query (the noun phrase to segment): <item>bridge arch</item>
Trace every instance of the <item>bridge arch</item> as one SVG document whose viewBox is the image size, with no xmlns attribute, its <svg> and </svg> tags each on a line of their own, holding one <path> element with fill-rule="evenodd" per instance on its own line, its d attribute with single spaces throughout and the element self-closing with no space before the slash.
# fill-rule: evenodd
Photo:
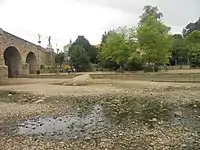
<svg viewBox="0 0 200 150">
<path fill-rule="evenodd" d="M 8 76 L 9 78 L 13 78 L 18 76 L 20 71 L 21 57 L 20 53 L 17 48 L 13 46 L 10 46 L 6 48 L 3 54 L 4 58 L 5 65 L 8 67 Z"/>
<path fill-rule="evenodd" d="M 36 74 L 37 72 L 37 60 L 36 56 L 34 52 L 29 52 L 26 57 L 26 63 L 30 64 L 29 65 L 29 74 Z"/>
</svg>

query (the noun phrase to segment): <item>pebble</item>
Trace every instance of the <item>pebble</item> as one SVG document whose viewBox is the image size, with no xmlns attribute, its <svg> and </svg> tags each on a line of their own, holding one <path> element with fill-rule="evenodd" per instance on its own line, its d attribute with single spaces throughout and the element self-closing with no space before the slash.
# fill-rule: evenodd
<svg viewBox="0 0 200 150">
<path fill-rule="evenodd" d="M 91 140 L 91 137 L 87 136 L 84 138 L 86 141 Z"/>
<path fill-rule="evenodd" d="M 159 125 L 163 125 L 165 123 L 163 121 L 159 121 L 158 123 Z"/>
<path fill-rule="evenodd" d="M 177 111 L 173 113 L 175 114 L 174 115 L 178 117 L 183 117 L 183 115 L 182 111 Z"/>
<path fill-rule="evenodd" d="M 65 144 L 65 142 L 61 141 L 60 144 Z"/>
<path fill-rule="evenodd" d="M 194 108 L 197 108 L 197 105 L 193 105 Z"/>
<path fill-rule="evenodd" d="M 188 146 L 186 144 L 182 144 L 181 147 L 182 148 L 186 148 Z"/>
<path fill-rule="evenodd" d="M 42 100 L 38 100 L 34 102 L 37 104 L 44 102 L 44 100 L 40 99 Z"/>
<path fill-rule="evenodd" d="M 157 122 L 157 119 L 155 118 L 152 119 L 153 122 Z"/>
</svg>

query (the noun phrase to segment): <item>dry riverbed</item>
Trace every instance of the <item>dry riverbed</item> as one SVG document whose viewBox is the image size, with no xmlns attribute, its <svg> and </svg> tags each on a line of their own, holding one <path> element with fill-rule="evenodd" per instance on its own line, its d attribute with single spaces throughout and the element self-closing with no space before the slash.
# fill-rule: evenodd
<svg viewBox="0 0 200 150">
<path fill-rule="evenodd" d="M 88 94 L 48 95 L 40 93 L 38 94 L 34 93 L 6 91 L 0 91 L 0 149 L 4 150 L 60 150 L 73 149 L 78 150 L 89 149 L 94 150 L 103 149 L 128 150 L 126 149 L 141 150 L 151 150 L 155 149 L 159 150 L 194 149 L 200 149 L 200 101 L 199 84 L 173 84 L 141 82 L 135 82 L 135 84 L 130 82 L 116 82 L 111 85 L 116 87 L 115 92 L 104 92 L 93 94 Z"/>
</svg>

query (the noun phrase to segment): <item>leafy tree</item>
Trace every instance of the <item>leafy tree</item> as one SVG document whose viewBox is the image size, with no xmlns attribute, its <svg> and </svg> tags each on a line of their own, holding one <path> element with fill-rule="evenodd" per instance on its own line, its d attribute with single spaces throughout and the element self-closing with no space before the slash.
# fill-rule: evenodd
<svg viewBox="0 0 200 150">
<path fill-rule="evenodd" d="M 111 34 L 116 31 L 112 30 L 109 30 L 108 32 L 104 32 L 104 35 L 103 33 L 102 38 L 100 46 L 101 47 L 104 45 L 102 44 L 106 44 L 107 39 L 109 36 Z"/>
<path fill-rule="evenodd" d="M 188 59 L 188 48 L 185 41 L 184 37 L 180 34 L 174 34 L 173 37 L 173 44 L 171 56 L 171 64 L 174 65 L 178 65 L 187 64 L 188 62 L 187 63 Z"/>
<path fill-rule="evenodd" d="M 183 30 L 183 36 L 185 37 L 191 33 L 196 30 L 200 31 L 200 17 L 196 22 L 193 23 L 189 23 Z"/>
<path fill-rule="evenodd" d="M 158 8 L 150 5 L 146 5 L 143 10 L 144 10 L 144 12 L 140 17 L 141 21 L 140 19 L 140 24 L 142 24 L 149 16 L 153 16 L 157 19 L 160 20 L 163 16 L 164 15 L 160 12 L 159 12 Z"/>
<path fill-rule="evenodd" d="M 119 66 L 115 61 L 107 59 L 104 58 L 101 52 L 103 48 L 103 47 L 106 43 L 108 38 L 111 34 L 112 33 L 115 31 L 111 30 L 107 31 L 109 32 L 104 32 L 104 35 L 103 33 L 102 38 L 99 51 L 101 53 L 98 53 L 98 55 L 99 65 L 104 68 L 108 68 L 114 70 L 112 69 L 116 69 L 120 67 Z"/>
<path fill-rule="evenodd" d="M 92 63 L 96 63 L 97 61 L 97 57 L 98 51 L 97 53 L 97 48 L 96 48 L 90 44 L 88 40 L 83 36 L 78 36 L 78 37 L 74 43 L 71 45 L 78 45 L 84 48 L 85 50 L 85 51 L 89 57 L 89 58 Z"/>
<path fill-rule="evenodd" d="M 142 57 L 144 61 L 148 63 L 159 64 L 168 63 L 170 54 L 170 51 L 172 47 L 172 38 L 170 34 L 169 35 L 170 28 L 165 25 L 164 24 L 161 20 L 153 15 L 149 14 L 151 15 L 144 15 L 146 16 L 145 18 L 139 26 L 137 30 L 137 37 L 139 46 L 142 53 Z M 146 12 L 143 13 L 146 14 Z"/>
<path fill-rule="evenodd" d="M 101 54 L 104 59 L 115 62 L 121 66 L 130 59 L 133 53 L 136 48 L 136 42 L 134 29 L 132 28 L 123 27 L 122 29 L 121 27 L 109 33 L 108 37 L 106 38 L 106 42 L 103 43 L 101 50 Z"/>
<path fill-rule="evenodd" d="M 55 57 L 55 61 L 57 65 L 58 63 L 61 67 L 63 64 L 65 59 L 65 55 L 62 51 L 61 53 L 58 53 Z"/>
<path fill-rule="evenodd" d="M 86 52 L 86 51 L 82 46 L 78 45 L 72 45 L 69 50 L 70 52 L 70 65 L 74 66 L 75 67 L 77 71 L 89 71 L 91 67 L 90 66 L 90 62 L 89 57 Z"/>
<path fill-rule="evenodd" d="M 193 31 L 193 32 L 188 35 L 187 34 L 186 41 L 189 47 L 189 53 L 190 61 L 191 65 L 198 66 L 200 66 L 200 31 Z"/>
</svg>

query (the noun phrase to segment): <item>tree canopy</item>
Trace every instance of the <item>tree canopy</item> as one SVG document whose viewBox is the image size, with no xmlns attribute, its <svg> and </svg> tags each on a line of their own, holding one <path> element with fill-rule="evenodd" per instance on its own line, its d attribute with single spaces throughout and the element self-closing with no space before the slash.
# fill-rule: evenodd
<svg viewBox="0 0 200 150">
<path fill-rule="evenodd" d="M 96 63 L 97 61 L 97 57 L 98 51 L 97 53 L 97 48 L 96 48 L 90 44 L 88 40 L 83 36 L 78 36 L 78 37 L 74 43 L 71 45 L 78 45 L 84 48 L 86 53 L 87 53 L 88 56 L 90 61 L 93 63 Z"/>
<path fill-rule="evenodd" d="M 172 45 L 172 38 L 170 34 L 169 35 L 170 28 L 163 23 L 160 19 L 150 14 L 149 16 L 144 15 L 146 16 L 146 17 L 139 26 L 137 30 L 137 36 L 139 47 L 139 48 L 142 52 L 142 58 L 143 58 L 145 62 L 160 63 L 167 63 L 169 58 L 170 52 Z M 146 14 L 146 12 L 143 13 Z"/>
<path fill-rule="evenodd" d="M 123 65 L 125 62 L 131 58 L 132 53 L 136 48 L 136 44 L 135 31 L 133 28 L 121 27 L 109 33 L 106 38 L 106 42 L 104 42 L 102 43 L 101 54 L 104 59 L 114 61 L 118 64 Z"/>
<path fill-rule="evenodd" d="M 141 21 L 140 19 L 140 24 L 142 24 L 149 16 L 153 16 L 157 19 L 161 19 L 163 17 L 163 13 L 159 12 L 158 8 L 156 5 L 155 7 L 150 5 L 146 5 L 146 7 L 145 5 L 143 9 L 144 13 L 140 16 Z"/>
<path fill-rule="evenodd" d="M 72 45 L 70 48 L 70 65 L 74 66 L 75 67 L 77 71 L 85 71 L 90 69 L 90 62 L 89 57 L 86 52 L 86 51 L 82 46 L 78 45 Z"/>
<path fill-rule="evenodd" d="M 196 66 L 200 66 L 200 31 L 194 30 L 196 31 L 194 31 L 188 35 L 187 34 L 186 41 L 186 42 L 189 48 L 189 55 L 191 64 Z"/>
<path fill-rule="evenodd" d="M 196 30 L 196 31 L 200 31 L 200 16 L 199 18 L 196 22 L 192 23 L 189 23 L 183 30 L 183 36 L 185 37 L 191 33 Z"/>
<path fill-rule="evenodd" d="M 187 61 L 188 57 L 188 48 L 184 38 L 181 34 L 174 34 L 173 37 L 173 44 L 171 56 L 171 63 L 174 65 L 178 65 L 187 64 L 188 62 L 187 63 L 188 59 Z"/>
</svg>

